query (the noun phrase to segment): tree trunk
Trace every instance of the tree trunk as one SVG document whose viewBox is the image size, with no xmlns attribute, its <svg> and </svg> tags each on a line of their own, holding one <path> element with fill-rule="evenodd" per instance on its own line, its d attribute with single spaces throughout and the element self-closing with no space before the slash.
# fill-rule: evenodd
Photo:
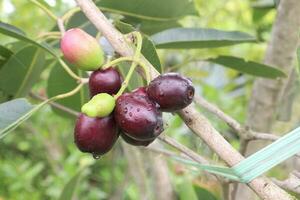
<svg viewBox="0 0 300 200">
<path fill-rule="evenodd" d="M 265 63 L 279 68 L 288 75 L 293 65 L 299 38 L 300 18 L 300 0 L 281 0 L 277 12 L 277 16 L 272 31 L 271 39 L 268 45 L 264 61 Z M 275 118 L 276 111 L 278 104 L 279 94 L 280 94 L 286 79 L 274 80 L 259 78 L 254 83 L 249 106 L 247 124 L 253 129 L 257 131 L 266 132 L 270 131 Z M 246 187 L 240 184 L 234 199 L 253 200 L 255 194 Z M 246 156 L 256 151 L 263 146 L 263 142 L 250 142 L 246 151 Z"/>
</svg>

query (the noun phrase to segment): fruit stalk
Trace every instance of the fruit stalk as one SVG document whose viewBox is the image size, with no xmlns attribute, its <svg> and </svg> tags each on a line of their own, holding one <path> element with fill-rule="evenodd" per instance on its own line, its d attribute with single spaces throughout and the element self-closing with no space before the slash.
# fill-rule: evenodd
<svg viewBox="0 0 300 200">
<path fill-rule="evenodd" d="M 122 82 L 122 86 L 119 91 L 115 96 L 116 100 L 120 95 L 122 95 L 125 90 L 127 87 L 134 71 L 137 65 L 137 63 L 136 62 L 132 62 L 130 69 L 123 83 Z M 133 60 L 138 60 L 140 56 L 142 47 L 142 37 L 140 33 L 138 32 L 134 32 L 135 37 L 136 35 L 137 41 L 137 45 L 135 53 L 133 57 Z"/>
</svg>

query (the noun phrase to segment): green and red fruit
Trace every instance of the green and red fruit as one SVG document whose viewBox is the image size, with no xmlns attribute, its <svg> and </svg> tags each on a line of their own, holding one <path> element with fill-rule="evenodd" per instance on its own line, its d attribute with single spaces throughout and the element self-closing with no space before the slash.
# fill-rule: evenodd
<svg viewBox="0 0 300 200">
<path fill-rule="evenodd" d="M 104 61 L 104 53 L 96 39 L 84 31 L 78 28 L 74 28 L 67 31 L 63 36 L 61 40 L 60 47 L 61 45 L 61 50 L 66 60 L 75 65 L 80 69 L 87 71 L 95 70 L 100 68 Z"/>
<path fill-rule="evenodd" d="M 115 68 L 111 67 L 110 67 L 106 69 L 101 69 L 93 72 L 90 77 L 89 80 L 89 88 L 91 96 L 93 96 L 100 93 L 107 93 L 111 95 L 116 94 L 119 90 L 121 87 L 122 83 L 122 79 L 119 72 Z"/>
<path fill-rule="evenodd" d="M 147 88 L 147 93 L 152 100 L 159 104 L 161 111 L 173 112 L 184 108 L 190 104 L 193 100 L 195 90 L 190 80 L 184 77 L 177 73 L 168 73 L 159 76 L 150 82 L 149 86 Z"/>
<path fill-rule="evenodd" d="M 117 139 L 119 135 L 119 132 L 113 116 L 109 116 L 104 118 L 91 118 L 83 114 L 81 114 L 77 119 L 75 128 L 74 132 L 74 136 L 75 142 L 80 151 L 90 153 L 95 156 L 99 156 L 104 154 L 111 150 Z"/>
<path fill-rule="evenodd" d="M 144 141 L 148 141 L 154 139 L 163 131 L 163 127 L 162 114 L 159 110 L 156 103 L 150 100 L 145 92 L 145 88 L 141 88 L 131 93 L 126 93 L 120 96 L 117 100 L 116 107 L 114 113 L 116 121 L 120 128 L 124 132 L 130 137 L 137 140 Z"/>
<path fill-rule="evenodd" d="M 105 117 L 111 114 L 115 107 L 115 98 L 110 95 L 106 93 L 101 93 L 96 95 L 90 100 L 90 101 L 82 106 L 81 111 L 81 112 L 90 117 Z"/>
</svg>

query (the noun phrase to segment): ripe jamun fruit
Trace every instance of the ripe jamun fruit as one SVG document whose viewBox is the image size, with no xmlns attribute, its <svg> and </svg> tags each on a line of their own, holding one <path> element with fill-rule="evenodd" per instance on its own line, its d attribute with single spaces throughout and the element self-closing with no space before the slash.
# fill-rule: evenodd
<svg viewBox="0 0 300 200">
<path fill-rule="evenodd" d="M 147 88 L 147 93 L 152 100 L 159 104 L 161 110 L 168 112 L 173 112 L 184 108 L 192 102 L 194 95 L 195 90 L 190 80 L 184 77 L 177 73 L 168 73 L 159 76 L 152 80 Z"/>
</svg>

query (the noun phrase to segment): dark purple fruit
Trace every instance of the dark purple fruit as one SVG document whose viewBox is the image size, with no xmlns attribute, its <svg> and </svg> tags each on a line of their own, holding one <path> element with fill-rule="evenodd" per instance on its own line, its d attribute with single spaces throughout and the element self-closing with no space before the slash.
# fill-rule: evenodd
<svg viewBox="0 0 300 200">
<path fill-rule="evenodd" d="M 131 93 L 126 93 L 120 96 L 117 101 L 114 114 L 116 119 L 117 123 L 123 131 L 130 137 L 134 139 L 144 141 L 148 141 L 156 138 L 163 130 L 162 112 L 158 110 L 157 104 L 150 100 L 147 95 L 144 88 L 140 88 L 135 91 Z"/>
<path fill-rule="evenodd" d="M 85 152 L 91 153 L 95 156 L 99 156 L 104 154 L 111 150 L 119 135 L 118 129 L 113 116 L 110 116 L 102 118 L 91 118 L 81 113 L 77 120 L 74 133 L 75 142 L 80 151 Z"/>
<path fill-rule="evenodd" d="M 124 133 L 121 133 L 121 136 L 124 141 L 129 144 L 136 146 L 147 146 L 155 140 L 155 139 L 148 140 L 144 141 L 137 140 L 132 138 L 128 136 Z"/>
<path fill-rule="evenodd" d="M 192 102 L 194 95 L 195 90 L 190 80 L 182 76 L 177 73 L 166 73 L 168 74 L 161 75 L 151 81 L 147 89 L 147 93 L 152 100 L 159 104 L 162 111 L 173 112 L 184 108 Z"/>
<path fill-rule="evenodd" d="M 111 95 L 116 94 L 119 90 L 120 88 L 122 83 L 122 79 L 118 71 L 112 67 L 109 67 L 109 68 L 101 70 L 102 69 L 93 72 L 90 77 L 89 80 L 89 87 L 91 96 L 93 96 L 100 93 L 107 93 Z"/>
</svg>

